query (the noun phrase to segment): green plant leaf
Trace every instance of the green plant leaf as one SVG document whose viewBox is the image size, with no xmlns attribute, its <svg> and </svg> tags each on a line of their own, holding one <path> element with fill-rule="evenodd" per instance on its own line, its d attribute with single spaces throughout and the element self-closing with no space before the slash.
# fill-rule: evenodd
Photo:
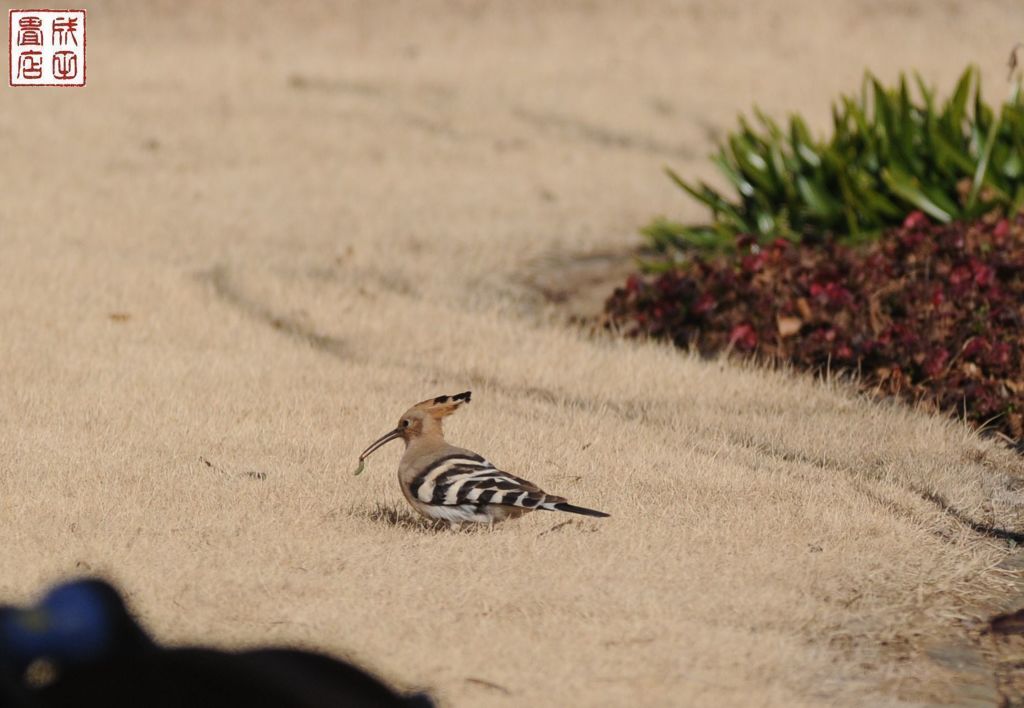
<svg viewBox="0 0 1024 708">
<path fill-rule="evenodd" d="M 766 160 L 759 152 L 755 143 L 748 133 L 737 135 L 729 137 L 729 145 L 731 153 L 738 164 L 744 178 L 756 184 L 761 190 L 778 191 L 778 187 L 773 180 Z"/>
<path fill-rule="evenodd" d="M 936 128 L 931 134 L 931 145 L 937 160 L 948 164 L 955 168 L 958 174 L 963 175 L 973 174 L 975 167 L 975 163 L 966 152 L 950 143 Z"/>
<path fill-rule="evenodd" d="M 871 81 L 872 94 L 874 103 L 875 115 L 875 121 L 877 128 L 880 128 L 884 139 L 891 142 L 894 138 L 894 115 L 895 111 L 889 96 L 882 85 L 876 78 L 872 76 Z"/>
<path fill-rule="evenodd" d="M 970 209 L 975 206 L 980 190 L 985 181 L 989 163 L 1001 123 L 1001 117 L 1002 113 L 992 121 L 989 129 L 980 158 L 976 167 L 967 201 L 967 208 Z M 980 83 L 978 92 L 980 93 Z"/>
<path fill-rule="evenodd" d="M 791 145 L 796 155 L 808 166 L 815 168 L 821 166 L 821 158 L 814 146 L 810 133 L 805 123 L 801 117 L 794 115 L 790 119 L 791 139 Z"/>
<path fill-rule="evenodd" d="M 875 182 L 864 175 L 860 175 L 858 180 L 851 180 L 851 186 L 859 198 L 859 202 L 862 206 L 861 221 L 876 227 L 893 222 L 905 216 L 906 210 L 897 205 L 887 196 L 875 189 Z M 878 181 L 878 186 L 884 186 L 884 182 Z M 864 219 L 869 216 L 869 220 Z"/>
<path fill-rule="evenodd" d="M 886 185 L 897 195 L 932 217 L 944 223 L 952 222 L 953 214 L 949 211 L 945 210 L 928 197 L 914 178 L 901 171 L 891 168 L 882 170 L 882 177 Z"/>
<path fill-rule="evenodd" d="M 968 67 L 961 76 L 947 105 L 943 121 L 947 127 L 947 135 L 962 135 L 962 126 L 964 122 L 967 101 L 970 95 L 970 90 L 974 75 L 974 67 Z"/>
<path fill-rule="evenodd" d="M 735 206 L 729 202 L 716 191 L 702 181 L 697 188 L 682 180 L 671 168 L 666 170 L 673 181 L 692 196 L 709 207 L 717 220 L 725 220 L 732 224 L 737 232 L 754 232 L 753 226 L 741 213 L 742 207 Z"/>
<path fill-rule="evenodd" d="M 836 217 L 840 211 L 839 202 L 828 193 L 824 186 L 803 176 L 799 176 L 796 180 L 798 189 L 808 209 L 811 213 L 830 220 Z"/>
<path fill-rule="evenodd" d="M 914 76 L 916 84 L 921 95 L 925 102 L 924 110 L 927 117 L 934 117 L 935 113 L 934 93 L 927 85 L 919 73 L 915 71 Z"/>
<path fill-rule="evenodd" d="M 755 187 L 737 171 L 736 171 L 729 162 L 723 150 L 719 154 L 712 157 L 712 161 L 716 164 L 719 170 L 736 189 L 739 194 L 745 197 L 752 197 L 755 192 Z"/>
<path fill-rule="evenodd" d="M 842 205 L 847 225 L 848 233 L 855 236 L 860 233 L 860 224 L 857 215 L 857 208 L 858 201 L 855 196 L 849 180 L 843 172 L 839 172 L 839 183 L 842 196 Z"/>
</svg>

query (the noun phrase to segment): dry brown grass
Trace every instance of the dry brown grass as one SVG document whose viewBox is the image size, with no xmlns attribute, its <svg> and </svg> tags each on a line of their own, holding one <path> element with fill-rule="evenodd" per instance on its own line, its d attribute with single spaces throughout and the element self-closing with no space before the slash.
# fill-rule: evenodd
<svg viewBox="0 0 1024 708">
<path fill-rule="evenodd" d="M 595 340 L 565 328 L 517 284 L 533 259 L 554 252 L 609 248 L 653 213 L 675 210 L 678 198 L 657 172 L 664 159 L 703 172 L 708 126 L 722 125 L 749 103 L 818 111 L 860 75 L 867 55 L 883 75 L 913 65 L 947 85 L 966 59 L 997 64 L 1024 12 L 1011 2 L 977 3 L 962 17 L 951 6 L 902 3 L 897 19 L 878 2 L 822 4 L 788 0 L 763 10 L 736 3 L 631 9 L 606 1 L 549 11 L 541 2 L 506 9 L 458 3 L 326 6 L 223 4 L 204 14 L 196 4 L 155 4 L 155 19 L 130 2 L 90 4 L 90 88 L 73 92 L 4 89 L 0 117 L 3 156 L 0 316 L 0 598 L 22 601 L 59 576 L 98 571 L 119 580 L 145 623 L 166 642 L 302 643 L 353 657 L 403 685 L 428 686 L 449 705 L 830 705 L 944 698 L 957 678 L 929 661 L 924 648 L 959 634 L 1014 578 L 994 567 L 1008 553 L 1005 543 L 971 531 L 925 496 L 936 495 L 978 522 L 1024 531 L 1024 465 L 953 422 L 860 400 L 843 389 L 780 373 L 690 359 L 661 347 Z M 350 476 L 356 454 L 415 400 L 468 388 L 475 402 L 448 423 L 449 437 L 555 493 L 614 514 L 604 522 L 538 513 L 489 531 L 441 533 L 408 514 L 395 480 L 398 446 L 376 454 L 363 477 Z"/>
</svg>

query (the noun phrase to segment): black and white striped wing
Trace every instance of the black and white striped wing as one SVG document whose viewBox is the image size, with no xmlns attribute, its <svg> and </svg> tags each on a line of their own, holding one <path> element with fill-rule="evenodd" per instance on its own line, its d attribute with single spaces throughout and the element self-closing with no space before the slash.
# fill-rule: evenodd
<svg viewBox="0 0 1024 708">
<path fill-rule="evenodd" d="M 472 453 L 462 452 L 444 456 L 433 462 L 414 479 L 410 487 L 411 495 L 422 503 L 439 506 L 455 506 L 470 505 L 481 507 L 488 505 L 503 505 L 535 509 L 545 501 L 546 494 L 534 484 L 498 469 L 481 457 Z"/>
</svg>

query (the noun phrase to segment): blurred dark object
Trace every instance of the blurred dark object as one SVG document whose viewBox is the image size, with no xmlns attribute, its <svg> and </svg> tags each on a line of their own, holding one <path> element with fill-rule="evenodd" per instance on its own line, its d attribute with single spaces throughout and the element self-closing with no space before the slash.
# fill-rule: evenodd
<svg viewBox="0 0 1024 708">
<path fill-rule="evenodd" d="M 0 705 L 15 708 L 37 708 L 94 706 L 136 708 L 266 706 L 304 708 L 350 707 L 355 708 L 428 707 L 434 704 L 424 693 L 404 697 L 360 669 L 324 655 L 299 650 L 277 649 L 231 652 L 199 648 L 163 648 L 154 643 L 129 614 L 119 593 L 103 580 L 85 579 L 56 586 L 35 608 L 0 607 Z"/>
</svg>

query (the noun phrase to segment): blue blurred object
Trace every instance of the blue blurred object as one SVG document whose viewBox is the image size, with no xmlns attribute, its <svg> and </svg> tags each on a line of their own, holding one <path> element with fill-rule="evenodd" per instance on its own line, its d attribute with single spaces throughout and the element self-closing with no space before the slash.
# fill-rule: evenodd
<svg viewBox="0 0 1024 708">
<path fill-rule="evenodd" d="M 82 579 L 56 586 L 35 606 L 27 608 L 0 607 L 0 706 L 15 708 L 79 708 L 96 705 L 106 708 L 238 707 L 285 706 L 292 708 L 374 708 L 407 707 L 430 708 L 434 704 L 427 694 L 401 695 L 359 668 L 321 654 L 284 648 L 271 648 L 235 653 L 202 648 L 167 648 L 156 645 L 130 615 L 119 593 L 110 584 L 98 579 Z M 46 662 L 46 681 L 32 681 L 30 667 L 36 662 Z"/>
<path fill-rule="evenodd" d="M 86 580 L 73 582 L 56 587 L 34 608 L 20 611 L 8 609 L 0 614 L 0 645 L 8 659 L 26 667 L 36 658 L 43 657 L 56 662 L 72 664 L 98 660 L 108 650 L 114 618 L 110 616 L 109 600 L 103 591 L 109 586 Z"/>
</svg>

